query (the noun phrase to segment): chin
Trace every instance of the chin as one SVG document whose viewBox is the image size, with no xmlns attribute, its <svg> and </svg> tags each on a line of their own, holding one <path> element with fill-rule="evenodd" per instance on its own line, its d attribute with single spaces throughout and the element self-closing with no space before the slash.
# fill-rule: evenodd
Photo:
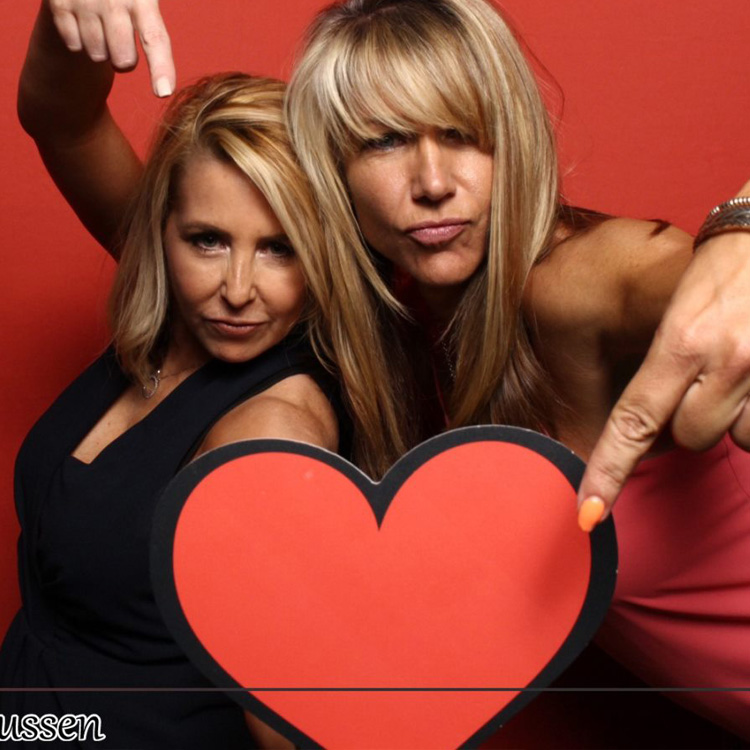
<svg viewBox="0 0 750 750">
<path fill-rule="evenodd" d="M 222 361 L 232 364 L 240 364 L 251 360 L 261 355 L 282 341 L 284 337 L 271 337 L 265 338 L 261 341 L 246 342 L 224 343 L 221 345 L 212 347 L 209 351 L 211 356 Z"/>
<path fill-rule="evenodd" d="M 435 259 L 436 262 L 430 263 L 420 267 L 414 275 L 415 279 L 422 284 L 433 287 L 449 288 L 464 285 L 473 275 L 477 271 L 478 264 L 470 263 L 457 259 Z"/>
<path fill-rule="evenodd" d="M 224 347 L 216 347 L 209 351 L 210 355 L 215 359 L 232 364 L 240 364 L 251 360 L 258 356 L 270 347 L 236 347 L 226 346 Z"/>
<path fill-rule="evenodd" d="M 459 286 L 466 283 L 474 274 L 481 263 L 482 259 L 470 257 L 463 253 L 449 250 L 444 252 L 439 252 L 427 258 L 423 257 L 413 270 L 412 274 L 417 281 L 428 286 L 439 287 L 446 287 Z"/>
</svg>

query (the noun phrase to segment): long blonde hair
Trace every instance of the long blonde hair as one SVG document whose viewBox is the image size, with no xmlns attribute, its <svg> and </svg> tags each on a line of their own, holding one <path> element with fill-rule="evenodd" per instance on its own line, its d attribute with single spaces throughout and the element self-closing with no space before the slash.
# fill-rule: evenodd
<svg viewBox="0 0 750 750">
<path fill-rule="evenodd" d="M 147 383 L 168 334 L 169 290 L 162 235 L 175 199 L 178 180 L 189 159 L 204 152 L 234 165 L 251 180 L 267 200 L 293 245 L 308 286 L 308 301 L 304 313 L 314 346 L 323 360 L 329 358 L 325 317 L 331 287 L 318 217 L 309 184 L 291 148 L 283 115 L 285 83 L 238 73 L 213 75 L 181 90 L 168 109 L 157 132 L 128 223 L 120 261 L 110 299 L 110 318 L 116 352 L 122 367 L 136 382 Z"/>
<path fill-rule="evenodd" d="M 323 11 L 310 27 L 305 49 L 289 87 L 287 114 L 292 139 L 318 198 L 339 306 L 332 315 L 334 335 L 352 342 L 346 356 L 339 364 L 357 423 L 370 422 L 372 414 L 380 414 L 383 456 L 370 459 L 381 471 L 418 436 L 409 430 L 417 406 L 400 371 L 401 365 L 395 342 L 385 340 L 383 323 L 405 313 L 358 227 L 343 173 L 343 162 L 363 144 L 386 129 L 414 133 L 426 127 L 456 128 L 495 157 L 487 257 L 470 281 L 455 314 L 446 340 L 455 362 L 455 378 L 449 407 L 451 426 L 500 421 L 550 431 L 549 393 L 521 314 L 522 291 L 533 263 L 551 242 L 558 204 L 558 173 L 552 128 L 533 75 L 509 26 L 492 6 L 483 0 L 349 0 Z"/>
</svg>

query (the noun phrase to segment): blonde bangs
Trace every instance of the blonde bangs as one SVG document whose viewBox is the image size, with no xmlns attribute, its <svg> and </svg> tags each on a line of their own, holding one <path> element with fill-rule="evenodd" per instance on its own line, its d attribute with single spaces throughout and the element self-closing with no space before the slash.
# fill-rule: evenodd
<svg viewBox="0 0 750 750">
<path fill-rule="evenodd" d="M 336 39 L 333 43 L 341 48 L 339 54 L 328 54 L 319 61 L 320 68 L 316 77 L 316 103 L 323 121 L 322 129 L 328 132 L 341 157 L 345 157 L 364 143 L 381 135 L 384 129 L 405 133 L 416 132 L 428 127 L 457 130 L 485 150 L 493 149 L 494 116 L 481 66 L 460 34 L 450 33 L 450 23 L 435 23 L 435 15 L 415 19 L 412 14 L 405 14 L 405 23 L 379 23 L 380 18 L 373 17 L 365 35 L 355 28 L 347 37 Z"/>
</svg>

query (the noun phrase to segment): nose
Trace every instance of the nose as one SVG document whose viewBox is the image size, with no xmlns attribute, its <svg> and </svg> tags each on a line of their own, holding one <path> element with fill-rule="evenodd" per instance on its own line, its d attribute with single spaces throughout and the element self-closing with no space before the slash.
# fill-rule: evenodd
<svg viewBox="0 0 750 750">
<path fill-rule="evenodd" d="M 455 190 L 455 183 L 452 160 L 450 151 L 436 134 L 426 133 L 417 139 L 414 155 L 415 163 L 412 186 L 412 197 L 416 200 L 425 200 L 431 202 L 438 202 L 454 194 Z"/>
<path fill-rule="evenodd" d="M 250 303 L 255 297 L 257 292 L 256 281 L 256 270 L 254 266 L 254 253 L 239 253 L 231 252 L 227 261 L 222 287 L 222 296 L 230 307 L 239 309 Z"/>
</svg>

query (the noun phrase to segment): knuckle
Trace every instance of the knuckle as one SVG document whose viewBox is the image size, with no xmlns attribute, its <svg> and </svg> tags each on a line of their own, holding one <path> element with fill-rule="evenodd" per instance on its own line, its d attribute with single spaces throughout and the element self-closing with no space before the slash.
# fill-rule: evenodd
<svg viewBox="0 0 750 750">
<path fill-rule="evenodd" d="M 686 365 L 695 365 L 697 361 L 702 360 L 705 349 L 708 341 L 701 328 L 692 321 L 682 321 L 678 320 L 672 323 L 670 328 L 663 330 L 663 341 L 671 355 L 678 363 Z"/>
<path fill-rule="evenodd" d="M 610 421 L 613 430 L 620 443 L 639 449 L 651 443 L 657 436 L 660 430 L 660 424 L 641 405 L 622 405 L 613 411 Z"/>
<path fill-rule="evenodd" d="M 139 30 L 141 41 L 144 47 L 152 47 L 161 46 L 169 43 L 169 37 L 164 27 L 157 24 L 150 24 Z"/>
<path fill-rule="evenodd" d="M 73 10 L 78 15 L 98 16 L 100 10 L 98 0 L 76 0 Z"/>
<path fill-rule="evenodd" d="M 119 70 L 125 70 L 134 67 L 137 63 L 137 58 L 134 53 L 127 50 L 119 50 L 111 52 L 112 62 L 113 66 Z"/>
<path fill-rule="evenodd" d="M 49 0 L 49 7 L 53 15 L 63 14 L 71 12 L 71 5 L 69 0 Z"/>
<path fill-rule="evenodd" d="M 686 366 L 694 366 L 710 360 L 720 367 L 750 367 L 750 338 L 745 325 L 728 325 L 717 329 L 715 322 L 710 325 L 695 319 L 680 315 L 671 318 L 662 322 L 657 331 L 655 339 L 666 352 L 677 362 Z"/>
</svg>

